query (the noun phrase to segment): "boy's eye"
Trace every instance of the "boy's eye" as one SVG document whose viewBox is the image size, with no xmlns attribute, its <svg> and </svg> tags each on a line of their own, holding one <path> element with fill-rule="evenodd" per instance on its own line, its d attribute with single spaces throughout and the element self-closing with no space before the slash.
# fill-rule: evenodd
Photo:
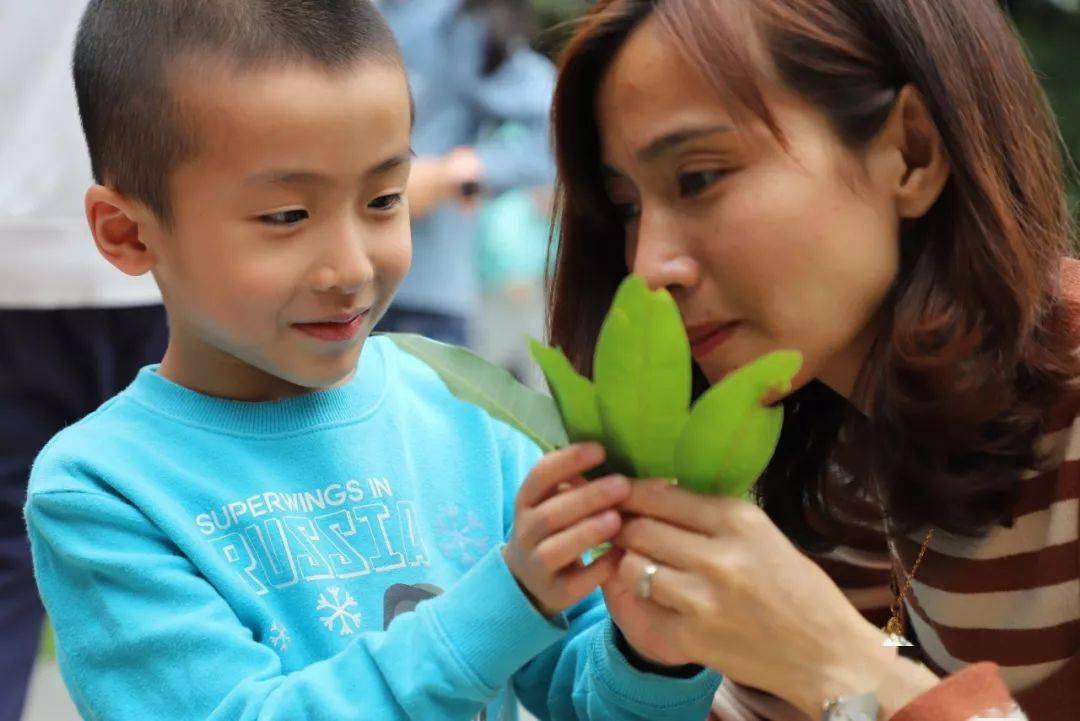
<svg viewBox="0 0 1080 721">
<path fill-rule="evenodd" d="M 380 196 L 371 201 L 368 207 L 377 210 L 389 210 L 397 207 L 402 201 L 402 194 L 397 193 Z"/>
<path fill-rule="evenodd" d="M 725 171 L 715 169 L 702 171 L 683 173 L 678 176 L 679 197 L 695 197 L 704 191 L 725 175 Z"/>
<path fill-rule="evenodd" d="M 303 209 L 291 209 L 289 210 L 284 210 L 259 216 L 260 221 L 269 225 L 284 226 L 290 226 L 306 220 L 309 216 L 308 212 Z"/>
</svg>

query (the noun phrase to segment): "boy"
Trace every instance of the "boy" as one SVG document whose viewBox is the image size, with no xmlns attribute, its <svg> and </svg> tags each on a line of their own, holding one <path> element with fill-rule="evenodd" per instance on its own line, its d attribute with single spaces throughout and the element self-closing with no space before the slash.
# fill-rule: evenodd
<svg viewBox="0 0 1080 721">
<path fill-rule="evenodd" d="M 154 274 L 171 318 L 169 346 L 161 367 L 144 369 L 128 390 L 53 440 L 35 464 L 26 512 L 39 584 L 56 628 L 62 671 L 81 713 L 94 719 L 455 719 L 516 717 L 517 697 L 542 717 L 562 719 L 701 719 L 719 679 L 707 671 L 676 679 L 636 669 L 592 590 L 614 570 L 610 558 L 585 567 L 577 560 L 587 548 L 616 534 L 627 479 L 611 477 L 585 485 L 574 480 L 603 460 L 601 448 L 581 445 L 542 459 L 517 489 L 539 455 L 523 438 L 452 396 L 431 371 L 383 339 L 365 340 L 410 265 L 408 210 L 403 193 L 409 170 L 410 98 L 396 46 L 381 18 L 366 0 L 94 0 L 82 22 L 73 65 L 81 112 L 97 182 L 86 194 L 87 215 L 100 251 L 121 271 Z"/>
</svg>

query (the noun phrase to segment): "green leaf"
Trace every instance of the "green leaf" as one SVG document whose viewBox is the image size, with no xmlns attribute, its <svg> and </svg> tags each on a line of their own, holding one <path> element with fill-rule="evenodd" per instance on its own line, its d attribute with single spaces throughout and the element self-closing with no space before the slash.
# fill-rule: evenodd
<svg viewBox="0 0 1080 721">
<path fill-rule="evenodd" d="M 571 442 L 597 441 L 602 443 L 604 438 L 603 429 L 598 407 L 595 387 L 592 382 L 576 371 L 561 349 L 551 348 L 530 337 L 529 341 L 531 354 L 542 370 L 560 412 L 564 426 Z"/>
<path fill-rule="evenodd" d="M 760 403 L 770 391 L 789 392 L 793 378 L 802 366 L 802 355 L 796 351 L 778 351 L 768 354 L 730 374 L 698 399 L 677 445 L 676 474 L 682 487 L 701 493 L 743 496 L 765 470 L 776 448 L 783 420 L 783 406 L 765 407 Z"/>
<path fill-rule="evenodd" d="M 631 275 L 620 285 L 600 333 L 595 356 L 595 383 L 600 414 L 606 436 L 610 464 L 619 470 L 640 477 L 672 477 L 675 473 L 674 450 L 687 421 L 691 390 L 690 348 L 677 306 L 667 290 L 650 291 L 642 278 Z"/>
<path fill-rule="evenodd" d="M 528 436 L 546 453 L 567 445 L 568 439 L 555 403 L 552 398 L 531 389 L 516 380 L 508 371 L 485 360 L 463 348 L 438 342 L 413 334 L 389 333 L 385 335 L 401 349 L 429 365 L 442 379 L 457 398 L 481 407 L 494 417 L 505 422 Z"/>
</svg>

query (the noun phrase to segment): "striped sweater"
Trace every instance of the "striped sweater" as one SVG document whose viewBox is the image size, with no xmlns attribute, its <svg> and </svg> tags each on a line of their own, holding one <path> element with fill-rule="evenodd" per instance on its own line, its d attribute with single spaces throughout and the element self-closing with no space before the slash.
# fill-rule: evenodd
<svg viewBox="0 0 1080 721">
<path fill-rule="evenodd" d="M 1080 392 L 1070 393 L 1051 412 L 1036 447 L 1044 461 L 1039 469 L 1024 473 L 1022 491 L 1011 527 L 994 527 L 985 537 L 973 539 L 936 531 L 907 598 L 908 634 L 916 637 L 923 663 L 943 677 L 982 661 L 997 663 L 1001 680 L 1031 721 L 1062 721 L 1080 718 L 1080 427 Z M 893 595 L 889 585 L 893 568 L 909 571 L 916 561 L 926 531 L 893 538 L 879 529 L 867 529 L 854 540 L 825 554 L 810 554 L 844 591 L 851 602 L 878 627 L 885 625 Z M 947 717 L 940 711 L 923 716 L 918 707 L 981 684 L 992 667 L 979 666 L 983 680 L 974 682 L 971 671 L 952 684 L 944 684 L 893 718 L 909 721 L 938 721 Z M 716 714 L 720 719 L 739 719 L 737 708 L 756 705 L 744 689 L 728 689 L 718 696 Z M 1076 328 L 1080 329 L 1080 263 L 1067 260 L 1062 272 L 1063 292 L 1076 310 Z M 987 706 L 962 716 L 1008 716 L 1008 703 L 987 690 Z M 779 721 L 784 713 L 766 713 Z"/>
<path fill-rule="evenodd" d="M 943 677 L 978 661 L 992 661 L 999 665 L 1001 677 L 1032 721 L 1056 721 L 1080 716 L 1080 496 L 1080 394 L 1064 400 L 1037 446 L 1046 459 L 1045 468 L 1025 474 L 1023 489 L 1012 527 L 996 527 L 983 538 L 971 539 L 936 531 L 907 598 L 907 618 L 926 665 Z M 915 564 L 925 533 L 889 538 L 882 535 L 876 547 L 861 543 L 856 547 L 842 546 L 817 559 L 859 609 L 877 625 L 885 625 L 892 596 L 889 583 L 893 564 L 906 572 Z"/>
</svg>

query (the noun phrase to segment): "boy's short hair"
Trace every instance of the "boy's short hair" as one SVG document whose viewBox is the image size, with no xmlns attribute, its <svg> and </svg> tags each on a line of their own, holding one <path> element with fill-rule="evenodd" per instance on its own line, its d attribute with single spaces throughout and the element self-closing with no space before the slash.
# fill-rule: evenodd
<svg viewBox="0 0 1080 721">
<path fill-rule="evenodd" d="M 192 122 L 185 122 L 183 110 L 169 93 L 168 74 L 176 60 L 202 56 L 222 58 L 242 68 L 269 62 L 307 61 L 332 69 L 371 57 L 402 65 L 400 52 L 389 27 L 370 0 L 91 0 L 82 18 L 74 50 L 73 73 L 80 114 L 96 182 L 111 186 L 149 206 L 165 223 L 171 219 L 169 177 L 177 165 L 198 151 Z"/>
</svg>

